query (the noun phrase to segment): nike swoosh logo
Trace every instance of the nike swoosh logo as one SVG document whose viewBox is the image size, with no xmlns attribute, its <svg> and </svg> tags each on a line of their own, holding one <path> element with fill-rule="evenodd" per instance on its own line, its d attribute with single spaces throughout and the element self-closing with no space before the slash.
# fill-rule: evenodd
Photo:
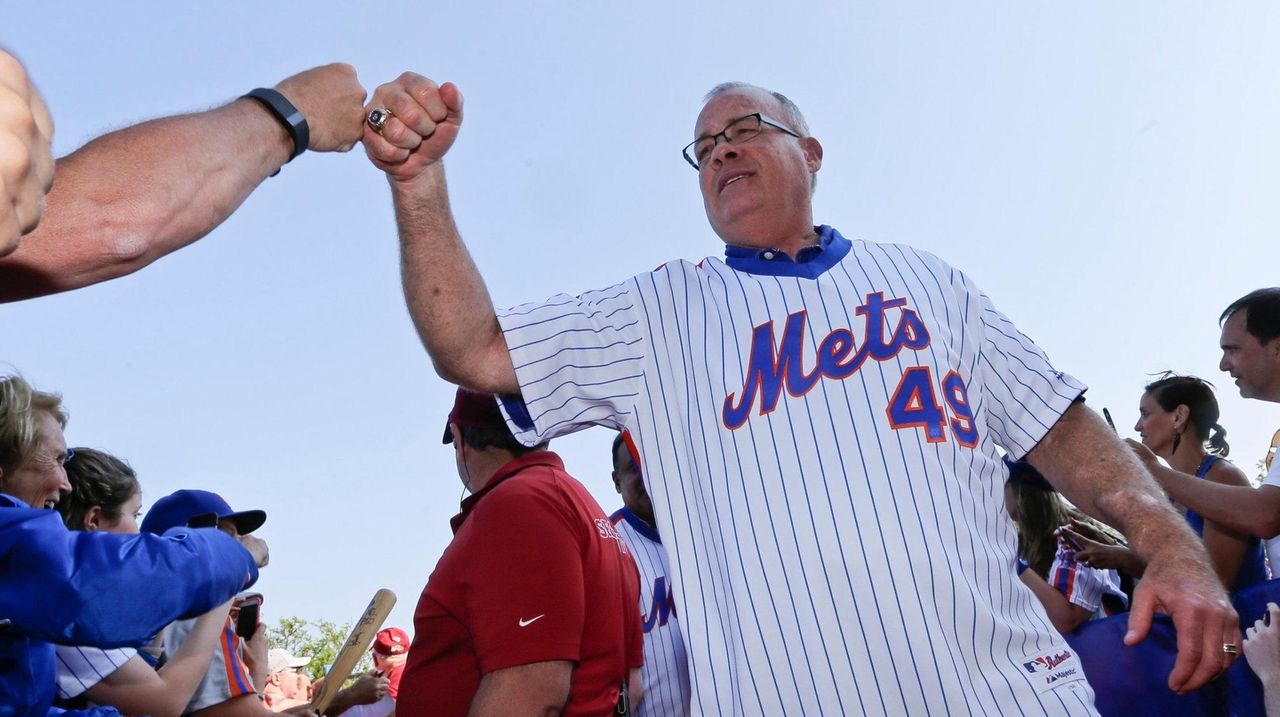
<svg viewBox="0 0 1280 717">
<path fill-rule="evenodd" d="M 520 628 L 526 627 L 529 625 L 545 616 L 545 613 L 532 618 L 527 620 L 521 619 L 518 620 L 518 624 Z"/>
</svg>

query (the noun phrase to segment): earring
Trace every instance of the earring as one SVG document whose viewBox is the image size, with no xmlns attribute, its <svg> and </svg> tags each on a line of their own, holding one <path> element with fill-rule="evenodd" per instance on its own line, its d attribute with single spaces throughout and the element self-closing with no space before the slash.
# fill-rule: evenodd
<svg viewBox="0 0 1280 717">
<path fill-rule="evenodd" d="M 1176 452 L 1177 449 L 1180 443 L 1180 439 L 1183 432 L 1180 431 L 1175 432 L 1172 444 L 1172 452 Z"/>
</svg>

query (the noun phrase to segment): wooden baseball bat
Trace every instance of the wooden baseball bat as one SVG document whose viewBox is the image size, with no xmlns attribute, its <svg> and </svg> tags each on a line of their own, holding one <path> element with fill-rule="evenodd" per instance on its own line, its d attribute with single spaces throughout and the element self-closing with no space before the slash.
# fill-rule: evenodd
<svg viewBox="0 0 1280 717">
<path fill-rule="evenodd" d="M 386 588 L 377 591 L 362 615 L 352 629 L 346 641 L 336 656 L 332 666 L 326 675 L 321 689 L 313 698 L 311 704 L 312 709 L 322 715 L 368 649 L 396 602 L 396 595 Z"/>
</svg>

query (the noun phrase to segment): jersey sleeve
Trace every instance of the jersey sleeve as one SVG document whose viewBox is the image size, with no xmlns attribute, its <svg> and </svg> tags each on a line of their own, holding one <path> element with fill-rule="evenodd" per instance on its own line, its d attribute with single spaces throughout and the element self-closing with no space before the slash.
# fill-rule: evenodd
<svg viewBox="0 0 1280 717">
<path fill-rule="evenodd" d="M 0 565 L 4 565 L 0 591 L 0 613 L 27 636 L 56 643 L 111 648 L 140 645 L 177 618 L 204 613 L 230 598 L 258 577 L 251 555 L 235 539 L 214 529 L 174 529 L 163 537 L 150 534 L 124 535 L 67 531 L 56 512 L 26 507 L 6 499 L 0 506 Z"/>
<path fill-rule="evenodd" d="M 464 591 L 469 596 L 463 621 L 470 627 L 481 673 L 546 660 L 579 660 L 584 623 L 585 603 L 581 535 L 584 526 L 575 526 L 570 513 L 548 493 L 510 480 L 488 495 L 468 520 L 474 522 L 467 553 L 474 556 L 476 569 L 463 577 Z"/>
<path fill-rule="evenodd" d="M 116 671 L 137 654 L 136 650 L 129 648 L 102 650 L 97 648 L 72 646 L 56 646 L 55 671 L 59 698 L 66 699 L 77 697 L 103 680 Z"/>
<path fill-rule="evenodd" d="M 981 334 L 977 367 L 983 389 L 982 400 L 987 425 L 995 442 L 1005 449 L 1010 460 L 1020 460 L 1037 444 L 1087 387 L 1075 378 L 1056 369 L 1042 350 L 1024 334 L 966 277 L 959 275 L 967 296 L 966 306 L 975 311 L 976 326 L 969 325 Z"/>
<path fill-rule="evenodd" d="M 1092 613 L 1097 613 L 1102 605 L 1102 598 L 1107 591 L 1108 583 L 1106 572 L 1083 565 L 1074 558 L 1074 551 L 1067 548 L 1059 548 L 1049 572 L 1049 583 L 1065 596 L 1070 603 L 1085 609 Z"/>
<path fill-rule="evenodd" d="M 620 429 L 623 416 L 639 394 L 648 341 L 642 327 L 635 279 L 576 297 L 558 295 L 541 304 L 526 304 L 499 313 L 498 319 L 504 333 L 521 391 L 520 400 L 503 399 L 503 410 L 515 437 L 529 446 L 596 424 Z"/>
</svg>

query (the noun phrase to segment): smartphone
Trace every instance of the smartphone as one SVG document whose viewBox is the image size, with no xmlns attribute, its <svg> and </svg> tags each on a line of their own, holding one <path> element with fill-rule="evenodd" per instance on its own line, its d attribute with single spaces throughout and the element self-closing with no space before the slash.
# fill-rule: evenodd
<svg viewBox="0 0 1280 717">
<path fill-rule="evenodd" d="M 250 639 L 257 630 L 260 616 L 260 607 L 263 601 L 263 596 L 258 593 L 243 593 L 235 599 L 234 605 L 238 612 L 236 619 L 235 633 L 243 639 Z"/>
</svg>

